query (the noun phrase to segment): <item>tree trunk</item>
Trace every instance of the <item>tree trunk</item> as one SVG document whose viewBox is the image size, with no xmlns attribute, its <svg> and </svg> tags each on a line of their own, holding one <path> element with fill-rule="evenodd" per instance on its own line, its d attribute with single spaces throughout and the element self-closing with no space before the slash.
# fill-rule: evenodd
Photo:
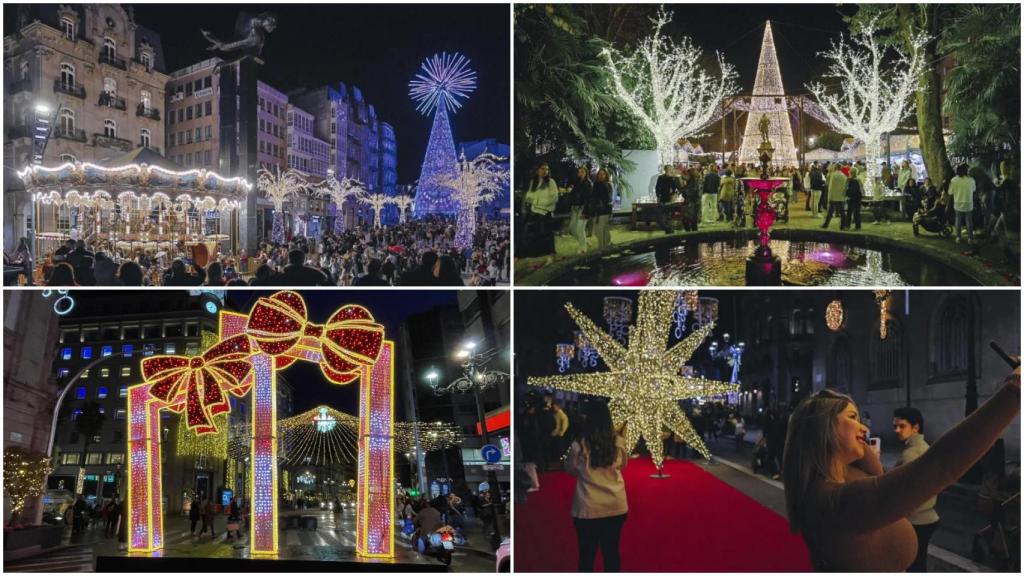
<svg viewBox="0 0 1024 576">
<path fill-rule="evenodd" d="M 931 4 L 901 4 L 898 9 L 904 37 L 904 49 L 910 50 L 909 39 L 915 32 L 925 31 L 933 39 L 922 48 L 924 61 L 931 64 L 921 76 L 919 86 L 915 95 L 917 120 L 921 151 L 928 174 L 936 185 L 943 184 L 953 177 L 953 170 L 948 158 L 942 130 L 943 122 L 941 103 L 942 80 L 939 72 L 940 60 L 937 48 L 938 38 L 940 34 L 940 6 Z"/>
</svg>

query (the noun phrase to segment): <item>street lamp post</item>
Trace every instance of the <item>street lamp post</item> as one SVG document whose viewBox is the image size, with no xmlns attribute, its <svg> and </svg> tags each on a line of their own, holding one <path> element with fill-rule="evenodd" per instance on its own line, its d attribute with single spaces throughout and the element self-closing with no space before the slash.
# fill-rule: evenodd
<svg viewBox="0 0 1024 576">
<path fill-rule="evenodd" d="M 483 442 L 486 445 L 491 443 L 490 432 L 487 425 L 481 391 L 508 379 L 508 374 L 503 372 L 488 370 L 485 365 L 497 354 L 497 349 L 491 349 L 481 352 L 477 351 L 475 342 L 467 341 L 455 356 L 462 363 L 463 376 L 447 384 L 437 385 L 436 376 L 431 379 L 435 394 L 439 395 L 451 393 L 473 393 Z M 503 505 L 496 471 L 490 468 L 487 474 L 492 493 L 497 488 L 498 500 L 494 501 L 492 496 L 492 505 L 493 533 L 492 544 L 496 550 L 501 541 L 501 534 L 498 511 Z"/>
</svg>

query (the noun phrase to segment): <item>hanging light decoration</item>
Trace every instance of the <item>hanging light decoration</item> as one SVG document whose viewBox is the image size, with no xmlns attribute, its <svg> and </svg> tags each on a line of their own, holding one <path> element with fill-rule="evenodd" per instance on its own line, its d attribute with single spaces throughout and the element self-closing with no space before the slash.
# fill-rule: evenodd
<svg viewBox="0 0 1024 576">
<path fill-rule="evenodd" d="M 590 343 L 585 334 L 581 331 L 574 331 L 575 341 L 575 345 L 577 353 L 577 360 L 583 368 L 593 368 L 597 366 L 598 354 L 596 348 Z"/>
<path fill-rule="evenodd" d="M 835 332 L 841 329 L 845 321 L 845 311 L 841 300 L 837 298 L 831 301 L 826 307 L 825 316 L 826 324 L 829 329 Z"/>
<path fill-rule="evenodd" d="M 875 290 L 874 293 L 876 303 L 879 307 L 880 337 L 883 340 L 887 338 L 887 325 L 889 320 L 891 320 L 891 311 L 892 296 L 890 290 Z"/>
<path fill-rule="evenodd" d="M 677 301 L 675 310 L 673 316 L 673 320 L 675 323 L 675 329 L 674 334 L 677 339 L 681 339 L 685 333 L 686 327 L 686 321 L 690 312 L 697 309 L 699 302 L 697 290 L 682 290 L 677 293 Z"/>
<path fill-rule="evenodd" d="M 569 368 L 575 352 L 573 344 L 569 343 L 558 343 L 555 348 L 556 362 L 560 373 L 566 372 Z"/>
<path fill-rule="evenodd" d="M 609 327 L 609 332 L 612 337 L 622 345 L 626 345 L 629 335 L 629 325 L 632 320 L 632 300 L 624 297 L 604 297 L 603 316 Z"/>
</svg>

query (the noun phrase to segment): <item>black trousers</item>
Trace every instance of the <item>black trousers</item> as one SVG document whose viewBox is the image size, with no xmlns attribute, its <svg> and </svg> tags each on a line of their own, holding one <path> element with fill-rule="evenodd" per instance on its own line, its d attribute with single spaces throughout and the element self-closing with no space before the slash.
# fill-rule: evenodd
<svg viewBox="0 0 1024 576">
<path fill-rule="evenodd" d="M 853 225 L 857 229 L 861 228 L 861 198 L 851 198 L 848 200 L 847 227 Z"/>
<path fill-rule="evenodd" d="M 917 535 L 918 545 L 917 555 L 913 563 L 907 568 L 907 572 L 927 572 L 927 568 L 928 544 L 938 525 L 938 521 L 933 523 L 922 525 L 912 525 Z"/>
<path fill-rule="evenodd" d="M 598 548 L 600 548 L 604 563 L 604 572 L 620 572 L 620 553 L 619 548 L 621 531 L 627 515 L 623 515 L 596 519 L 574 519 L 578 542 L 578 572 L 593 572 Z"/>
<path fill-rule="evenodd" d="M 828 212 L 824 223 L 822 227 L 827 229 L 834 213 L 838 215 L 840 222 L 840 229 L 845 229 L 848 225 L 845 212 L 844 211 L 844 201 L 830 201 L 828 205 Z"/>
</svg>

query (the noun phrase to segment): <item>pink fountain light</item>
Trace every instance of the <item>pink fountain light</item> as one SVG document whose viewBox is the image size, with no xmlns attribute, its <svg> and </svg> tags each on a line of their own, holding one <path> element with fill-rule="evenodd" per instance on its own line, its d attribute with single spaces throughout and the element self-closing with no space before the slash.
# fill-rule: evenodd
<svg viewBox="0 0 1024 576">
<path fill-rule="evenodd" d="M 768 178 L 745 178 L 741 179 L 747 186 L 758 194 L 759 200 L 754 216 L 754 223 L 759 231 L 759 245 L 756 251 L 757 256 L 770 256 L 770 230 L 777 217 L 775 210 L 770 206 L 769 199 L 772 192 L 790 179 L 773 176 Z"/>
</svg>

